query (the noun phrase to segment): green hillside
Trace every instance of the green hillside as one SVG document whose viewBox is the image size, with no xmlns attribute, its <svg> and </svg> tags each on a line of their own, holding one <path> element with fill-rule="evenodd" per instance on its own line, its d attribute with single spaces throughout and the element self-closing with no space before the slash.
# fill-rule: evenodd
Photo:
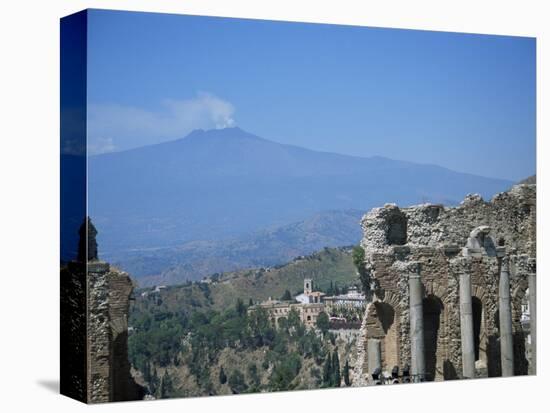
<svg viewBox="0 0 550 413">
<path fill-rule="evenodd" d="M 130 314 L 129 358 L 133 366 L 136 379 L 156 397 L 190 396 L 330 387 L 338 386 L 344 382 L 344 363 L 352 360 L 355 340 L 355 335 L 339 336 L 326 331 L 307 330 L 296 314 L 289 316 L 286 324 L 273 326 L 264 310 L 246 313 L 249 301 L 259 301 L 272 297 L 280 298 L 287 289 L 294 295 L 303 291 L 303 278 L 313 278 L 317 288 L 326 290 L 333 286 L 346 287 L 359 282 L 352 260 L 351 248 L 326 248 L 314 254 L 297 258 L 283 266 L 217 274 L 198 282 L 181 285 L 137 290 Z M 333 360 L 340 358 L 341 365 Z"/>
<path fill-rule="evenodd" d="M 251 299 L 255 301 L 261 301 L 271 297 L 278 298 L 282 296 L 287 288 L 293 295 L 303 291 L 303 278 L 313 278 L 315 287 L 324 290 L 328 289 L 331 283 L 341 286 L 347 286 L 359 282 L 351 255 L 351 247 L 326 248 L 314 254 L 297 258 L 285 265 L 272 268 L 265 268 L 253 269 L 217 274 L 206 278 L 201 282 L 189 283 L 177 286 L 169 286 L 154 295 L 159 298 L 141 297 L 141 293 L 149 294 L 155 288 L 138 289 L 135 307 L 147 307 L 147 302 L 153 300 L 162 302 L 161 307 L 169 311 L 180 311 L 189 312 L 196 309 L 205 309 L 222 310 L 235 304 L 239 298 L 247 302 Z"/>
</svg>

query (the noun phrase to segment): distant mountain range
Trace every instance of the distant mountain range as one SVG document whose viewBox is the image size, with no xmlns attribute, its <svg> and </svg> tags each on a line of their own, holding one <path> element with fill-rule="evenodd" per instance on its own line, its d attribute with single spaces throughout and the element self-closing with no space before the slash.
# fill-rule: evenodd
<svg viewBox="0 0 550 413">
<path fill-rule="evenodd" d="M 183 139 L 120 152 L 91 156 L 88 160 L 88 191 L 89 213 L 99 231 L 100 255 L 117 258 L 121 267 L 142 275 L 158 274 L 189 263 L 183 256 L 225 257 L 219 267 L 233 263 L 259 266 L 277 261 L 286 262 L 291 255 L 312 252 L 324 243 L 333 247 L 337 243 L 358 240 L 360 215 L 373 207 L 392 201 L 404 206 L 423 202 L 455 204 L 469 193 L 478 193 L 488 198 L 512 185 L 508 181 L 455 172 L 439 166 L 418 164 L 379 157 L 363 158 L 311 150 L 266 140 L 237 128 L 206 131 L 196 130 Z M 147 258 L 148 266 L 140 270 L 136 257 Z M 190 279 L 200 279 L 193 264 L 187 275 Z M 321 226 L 308 227 L 316 218 L 323 222 Z M 172 254 L 175 250 L 185 252 L 178 258 Z M 358 229 L 350 230 L 352 220 Z"/>
<path fill-rule="evenodd" d="M 286 263 L 299 256 L 307 255 L 321 250 L 326 247 L 348 246 L 357 244 L 362 236 L 359 221 L 363 211 L 352 210 L 348 211 L 328 211 L 316 214 L 306 220 L 278 227 L 266 229 L 230 239 L 190 241 L 179 246 L 146 250 L 123 251 L 103 257 L 108 261 L 122 267 L 139 280 L 139 286 L 177 284 L 189 280 L 195 281 L 212 274 L 249 268 L 272 267 Z"/>
</svg>

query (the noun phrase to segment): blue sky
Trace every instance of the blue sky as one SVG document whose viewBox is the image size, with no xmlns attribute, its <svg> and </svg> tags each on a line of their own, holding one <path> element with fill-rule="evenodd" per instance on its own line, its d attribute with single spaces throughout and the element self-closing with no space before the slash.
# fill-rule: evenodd
<svg viewBox="0 0 550 413">
<path fill-rule="evenodd" d="M 516 180 L 535 173 L 536 120 L 535 115 L 535 39 L 527 38 L 249 20 L 92 10 L 89 15 L 88 82 L 89 149 L 96 153 L 121 150 L 183 137 L 193 129 L 236 126 L 270 140 L 321 150 L 361 156 L 378 156 L 441 165 L 458 171 Z"/>
</svg>

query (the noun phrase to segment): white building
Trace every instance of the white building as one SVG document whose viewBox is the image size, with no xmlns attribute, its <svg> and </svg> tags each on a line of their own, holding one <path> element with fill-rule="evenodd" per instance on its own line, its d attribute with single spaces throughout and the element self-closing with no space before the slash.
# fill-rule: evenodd
<svg viewBox="0 0 550 413">
<path fill-rule="evenodd" d="M 348 290 L 347 294 L 340 295 L 328 297 L 324 297 L 323 301 L 328 305 L 335 306 L 360 307 L 364 307 L 366 304 L 366 299 L 365 295 L 360 292 L 354 285 Z"/>
</svg>

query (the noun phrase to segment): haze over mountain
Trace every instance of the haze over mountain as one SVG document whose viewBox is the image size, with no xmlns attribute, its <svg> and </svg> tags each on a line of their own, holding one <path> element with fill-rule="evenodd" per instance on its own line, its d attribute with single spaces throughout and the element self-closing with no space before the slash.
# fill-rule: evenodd
<svg viewBox="0 0 550 413">
<path fill-rule="evenodd" d="M 188 280 L 195 281 L 212 274 L 257 267 L 272 267 L 287 263 L 295 258 L 322 250 L 326 247 L 337 247 L 354 245 L 358 243 L 361 237 L 361 230 L 358 224 L 363 212 L 356 210 L 327 211 L 316 214 L 306 220 L 250 233 L 238 237 L 222 239 L 189 241 L 177 246 L 147 250 L 117 251 L 103 256 L 106 260 L 122 267 L 138 280 L 140 286 L 181 283 Z"/>
<path fill-rule="evenodd" d="M 100 252 L 109 255 L 126 251 L 147 251 L 178 246 L 191 241 L 228 239 L 305 220 L 323 211 L 353 210 L 364 211 L 391 201 L 403 206 L 424 202 L 455 204 L 467 194 L 475 192 L 487 198 L 509 187 L 512 182 L 455 172 L 437 165 L 424 165 L 378 157 L 363 158 L 316 151 L 266 140 L 237 128 L 228 128 L 208 131 L 197 130 L 182 139 L 121 152 L 91 156 L 88 161 L 89 187 L 89 212 L 99 231 Z M 335 222 L 334 231 L 341 230 Z"/>
</svg>

